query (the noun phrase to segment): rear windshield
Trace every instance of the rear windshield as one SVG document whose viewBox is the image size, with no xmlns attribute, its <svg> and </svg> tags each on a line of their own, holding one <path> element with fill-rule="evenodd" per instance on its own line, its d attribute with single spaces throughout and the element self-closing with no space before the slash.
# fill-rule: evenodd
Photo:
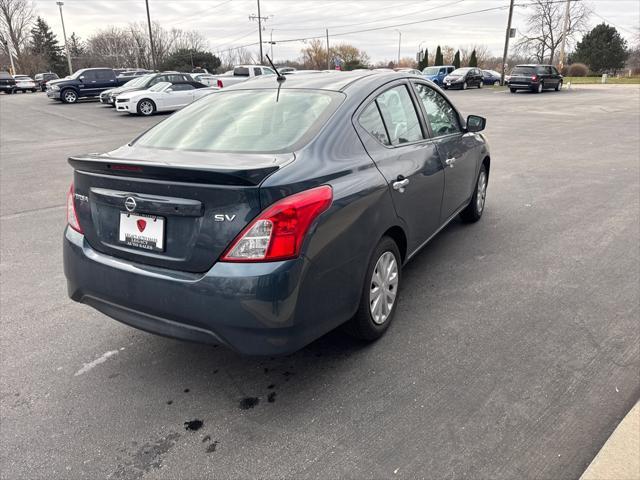
<svg viewBox="0 0 640 480">
<path fill-rule="evenodd" d="M 278 97 L 276 89 L 263 90 L 242 90 L 213 93 L 173 115 L 150 130 L 137 140 L 135 144 L 147 147 L 194 151 L 279 153 L 295 151 L 312 138 L 337 108 L 344 97 L 341 93 L 327 91 L 282 89 Z"/>
<path fill-rule="evenodd" d="M 524 66 L 517 66 L 512 70 L 511 74 L 514 75 L 529 75 L 535 73 L 535 69 L 534 67 Z"/>
<path fill-rule="evenodd" d="M 243 67 L 238 67 L 233 70 L 233 75 L 236 76 L 248 77 L 250 75 L 249 68 Z"/>
</svg>

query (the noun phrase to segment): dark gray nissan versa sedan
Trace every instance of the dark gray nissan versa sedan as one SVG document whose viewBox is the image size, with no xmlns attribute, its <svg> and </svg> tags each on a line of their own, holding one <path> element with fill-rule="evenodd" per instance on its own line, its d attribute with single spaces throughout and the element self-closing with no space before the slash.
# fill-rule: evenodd
<svg viewBox="0 0 640 480">
<path fill-rule="evenodd" d="M 226 345 L 243 354 L 269 355 L 293 352 L 343 323 L 356 336 L 370 341 L 382 336 L 394 317 L 402 282 L 401 267 L 458 213 L 467 221 L 477 221 L 483 213 L 490 166 L 488 146 L 481 133 L 486 120 L 473 115 L 464 120 L 439 88 L 417 76 L 392 72 L 333 73 L 292 76 L 278 83 L 275 76 L 244 83 L 199 100 L 122 147 L 110 152 L 69 158 L 75 177 L 68 195 L 68 224 L 64 236 L 64 264 L 70 296 L 128 325 L 170 337 Z"/>
</svg>

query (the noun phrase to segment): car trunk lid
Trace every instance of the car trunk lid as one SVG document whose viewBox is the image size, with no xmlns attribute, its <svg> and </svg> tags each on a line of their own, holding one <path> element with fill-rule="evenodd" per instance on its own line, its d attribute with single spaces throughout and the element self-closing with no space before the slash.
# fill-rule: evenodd
<svg viewBox="0 0 640 480">
<path fill-rule="evenodd" d="M 191 272 L 203 272 L 209 269 L 243 228 L 261 211 L 259 185 L 267 176 L 293 159 L 293 154 L 274 155 L 175 151 L 128 146 L 106 155 L 92 155 L 70 158 L 69 162 L 74 168 L 74 201 L 80 225 L 89 244 L 97 251 L 138 263 Z"/>
</svg>

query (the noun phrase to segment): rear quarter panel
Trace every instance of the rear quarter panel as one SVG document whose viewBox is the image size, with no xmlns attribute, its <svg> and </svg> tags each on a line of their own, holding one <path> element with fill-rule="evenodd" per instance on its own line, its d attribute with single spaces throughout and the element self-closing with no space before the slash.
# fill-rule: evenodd
<svg viewBox="0 0 640 480">
<path fill-rule="evenodd" d="M 373 250 L 386 230 L 398 223 L 386 182 L 364 149 L 351 122 L 351 110 L 336 115 L 313 142 L 298 153 L 296 160 L 267 179 L 261 189 L 261 208 L 287 195 L 319 185 L 328 184 L 333 188 L 333 203 L 329 210 L 322 214 L 312 227 L 303 246 L 303 253 L 310 262 L 300 287 L 296 318 L 318 325 L 318 336 L 347 320 L 354 315 L 360 300 L 366 270 Z"/>
</svg>

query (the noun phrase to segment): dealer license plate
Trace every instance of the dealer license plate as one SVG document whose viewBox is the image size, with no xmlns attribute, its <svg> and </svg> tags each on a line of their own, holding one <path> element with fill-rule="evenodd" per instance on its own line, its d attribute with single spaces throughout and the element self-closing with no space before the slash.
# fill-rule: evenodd
<svg viewBox="0 0 640 480">
<path fill-rule="evenodd" d="M 156 216 L 140 214 L 134 214 L 126 212 L 120 212 L 119 241 L 125 245 L 150 251 L 164 251 L 164 228 L 165 218 Z"/>
</svg>

